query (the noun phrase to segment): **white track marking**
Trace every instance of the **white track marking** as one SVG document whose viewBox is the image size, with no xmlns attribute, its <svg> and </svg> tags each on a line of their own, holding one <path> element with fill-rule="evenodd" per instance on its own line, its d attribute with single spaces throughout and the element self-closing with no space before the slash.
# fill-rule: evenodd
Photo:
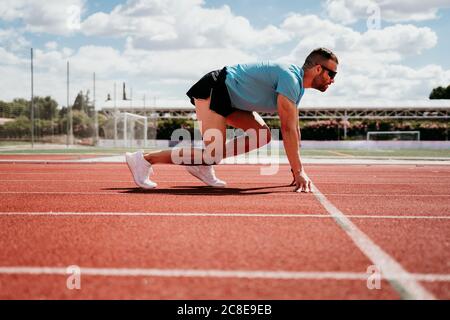
<svg viewBox="0 0 450 320">
<path fill-rule="evenodd" d="M 140 217 L 230 217 L 275 218 L 309 218 L 330 219 L 334 217 L 327 214 L 292 214 L 248 213 L 191 213 L 163 212 L 159 213 L 155 212 L 0 212 L 0 217 L 5 216 L 52 216 L 56 217 L 61 216 L 117 216 Z M 415 216 L 399 215 L 348 215 L 348 219 L 395 219 L 418 220 L 424 219 L 431 220 L 449 220 L 450 216 L 427 216 L 419 215 Z"/>
<path fill-rule="evenodd" d="M 373 157 L 369 158 L 354 158 L 340 157 L 338 160 L 340 165 L 360 165 L 381 166 L 379 165 L 396 166 L 400 165 L 407 166 L 445 166 L 450 165 L 450 162 L 447 157 L 433 158 L 436 160 L 425 160 L 421 158 L 412 158 L 408 160 L 400 158 L 394 159 L 393 157 L 389 158 L 382 157 L 378 158 Z M 125 162 L 122 158 L 117 159 L 113 159 L 113 157 L 107 157 L 103 158 L 74 159 L 62 160 L 48 160 L 26 159 L 20 160 L 6 159 L 0 159 L 0 164 L 54 164 L 58 165 L 63 164 L 89 165 L 98 164 L 104 165 L 117 164 L 121 164 Z M 251 159 L 241 158 L 228 158 L 220 165 L 266 165 L 272 163 L 276 163 L 280 165 L 288 165 L 289 163 L 286 157 L 272 159 L 268 158 L 260 160 L 256 158 Z M 305 164 L 312 165 L 336 165 L 336 158 L 313 158 L 305 157 L 302 159 Z M 254 161 L 258 163 L 248 163 Z"/>
<path fill-rule="evenodd" d="M 387 279 L 393 287 L 400 295 L 404 299 L 413 299 L 430 300 L 435 299 L 434 295 L 428 291 L 407 271 L 393 258 L 375 243 L 363 232 L 344 214 L 337 208 L 313 185 L 313 190 L 314 194 L 318 200 L 356 245 L 381 271 L 383 278 Z"/>
<path fill-rule="evenodd" d="M 284 271 L 246 270 L 230 270 L 208 269 L 155 269 L 151 268 L 147 269 L 141 268 L 102 268 L 80 267 L 81 276 L 111 276 L 115 277 L 119 276 L 128 277 L 196 277 L 219 278 L 235 278 L 258 279 L 287 280 L 323 280 L 327 279 L 338 280 L 362 280 L 367 281 L 371 273 L 345 272 L 306 272 Z M 0 267 L 0 274 L 11 275 L 23 274 L 36 275 L 68 275 L 67 268 L 54 267 L 9 266 L 11 267 Z M 450 281 L 450 275 L 444 274 L 408 274 L 405 280 L 405 274 L 401 273 L 399 274 L 390 274 L 387 280 L 394 281 L 410 280 L 432 282 L 446 282 Z"/>
<path fill-rule="evenodd" d="M 397 193 L 383 194 L 374 194 L 354 193 L 325 193 L 323 194 L 328 196 L 353 197 L 411 197 L 418 198 L 439 197 L 450 197 L 450 195 L 448 194 L 401 194 Z"/>
</svg>

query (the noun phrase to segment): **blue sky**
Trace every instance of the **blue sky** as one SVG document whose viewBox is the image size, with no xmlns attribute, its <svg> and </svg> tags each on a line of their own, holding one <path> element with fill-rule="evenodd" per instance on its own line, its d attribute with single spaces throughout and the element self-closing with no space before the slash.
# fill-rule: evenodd
<svg viewBox="0 0 450 320">
<path fill-rule="evenodd" d="M 290 12 L 300 12 L 303 14 L 315 14 L 326 18 L 326 14 L 323 10 L 323 4 L 319 1 L 307 0 L 300 1 L 282 0 L 278 1 L 268 0 L 205 0 L 205 7 L 212 8 L 221 7 L 225 5 L 229 6 L 236 15 L 244 16 L 256 27 L 263 27 L 269 24 L 279 25 Z M 423 65 L 432 61 L 436 62 L 446 68 L 450 68 L 450 59 L 447 58 L 447 52 L 450 52 L 450 40 L 447 39 L 450 28 L 450 8 L 444 8 L 439 11 L 438 18 L 433 20 L 414 22 L 418 26 L 433 28 L 440 40 L 435 47 L 418 56 L 410 57 L 405 62 L 412 67 Z M 79 35 L 64 37 L 56 37 L 50 34 L 37 34 L 29 33 L 29 38 L 37 47 L 42 46 L 49 41 L 60 41 L 66 43 L 67 46 L 75 49 L 80 46 L 88 44 L 92 44 L 111 45 L 119 48 L 123 46 L 123 41 L 104 37 L 87 37 Z M 89 1 L 86 5 L 85 10 L 82 14 L 82 19 L 99 11 L 106 12 L 110 12 L 118 5 L 124 4 L 123 0 L 113 0 L 111 1 Z M 355 30 L 362 31 L 367 27 L 363 20 L 353 26 Z M 383 21 L 384 26 L 394 25 L 394 22 Z M 0 26 L 9 27 L 9 25 L 0 19 Z M 10 26 L 20 27 L 21 23 L 17 21 Z"/>
<path fill-rule="evenodd" d="M 321 103 L 338 103 L 357 100 L 375 101 L 379 99 L 398 101 L 413 99 L 425 99 L 433 86 L 450 84 L 450 63 L 447 56 L 450 51 L 450 2 L 437 0 L 427 2 L 415 0 L 386 1 L 370 0 L 277 1 L 261 0 L 166 0 L 116 0 L 110 1 L 50 0 L 45 2 L 34 0 L 4 0 L 0 5 L 0 72 L 7 75 L 0 82 L 4 90 L 0 94 L 0 101 L 29 96 L 28 80 L 29 48 L 34 47 L 36 59 L 37 94 L 53 96 L 62 106 L 65 101 L 65 62 L 71 61 L 73 81 L 71 96 L 90 87 L 92 71 L 97 73 L 99 97 L 103 97 L 112 91 L 113 84 L 125 81 L 137 97 L 155 97 L 162 103 L 186 104 L 184 91 L 205 72 L 230 64 L 263 60 L 300 64 L 309 51 L 318 46 L 326 46 L 338 53 L 341 63 L 335 85 L 324 96 L 312 91 L 307 99 Z M 67 30 L 68 7 L 81 9 L 79 28 Z M 380 28 L 368 29 L 367 22 L 374 7 L 380 14 Z"/>
</svg>

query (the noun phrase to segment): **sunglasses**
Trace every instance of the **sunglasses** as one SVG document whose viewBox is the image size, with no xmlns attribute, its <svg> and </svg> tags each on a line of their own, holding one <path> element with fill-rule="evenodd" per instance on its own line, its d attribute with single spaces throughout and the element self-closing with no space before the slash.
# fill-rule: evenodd
<svg viewBox="0 0 450 320">
<path fill-rule="evenodd" d="M 319 64 L 322 68 L 328 71 L 328 76 L 329 74 L 330 79 L 334 79 L 337 73 L 336 71 L 331 70 L 328 68 L 320 64 Z"/>
</svg>

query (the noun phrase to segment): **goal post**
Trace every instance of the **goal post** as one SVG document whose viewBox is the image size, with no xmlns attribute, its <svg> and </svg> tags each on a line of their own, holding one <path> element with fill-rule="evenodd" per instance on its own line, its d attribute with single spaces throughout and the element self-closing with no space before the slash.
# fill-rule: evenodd
<svg viewBox="0 0 450 320">
<path fill-rule="evenodd" d="M 136 141 L 140 139 L 143 140 L 143 146 L 147 145 L 147 131 L 148 125 L 146 117 L 125 112 L 122 113 L 123 121 L 123 139 L 125 143 L 125 147 L 133 147 Z"/>
<path fill-rule="evenodd" d="M 366 139 L 367 141 L 376 140 L 386 140 L 415 141 L 420 141 L 420 131 L 370 131 L 368 132 L 367 133 Z"/>
<path fill-rule="evenodd" d="M 156 129 L 157 123 L 153 118 L 148 119 L 146 116 L 125 112 L 117 112 L 110 118 L 108 120 L 104 127 L 105 135 L 105 141 L 104 145 L 108 145 L 113 147 L 136 148 L 143 148 L 147 146 L 149 141 L 147 140 L 154 140 L 156 137 Z"/>
</svg>

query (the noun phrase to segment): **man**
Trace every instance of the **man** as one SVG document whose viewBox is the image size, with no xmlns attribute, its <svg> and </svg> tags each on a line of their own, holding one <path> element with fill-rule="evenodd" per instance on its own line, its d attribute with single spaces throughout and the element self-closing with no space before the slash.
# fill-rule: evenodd
<svg viewBox="0 0 450 320">
<path fill-rule="evenodd" d="M 283 143 L 293 176 L 294 192 L 311 192 L 311 182 L 305 172 L 300 159 L 299 148 L 301 140 L 297 107 L 306 88 L 312 88 L 325 92 L 334 81 L 339 60 L 329 49 L 317 48 L 308 55 L 302 68 L 292 64 L 288 65 L 273 63 L 245 64 L 227 67 L 207 74 L 194 85 L 187 93 L 196 109 L 196 113 L 205 146 L 210 152 L 206 152 L 205 148 L 190 147 L 150 152 L 145 154 L 141 151 L 126 154 L 126 159 L 136 184 L 144 189 L 151 189 L 157 186 L 149 177 L 153 172 L 152 165 L 159 163 L 180 163 L 174 159 L 174 155 L 191 160 L 184 163 L 188 172 L 208 185 L 215 187 L 223 187 L 227 184 L 216 177 L 212 164 L 217 164 L 224 158 L 248 152 L 253 149 L 262 147 L 270 141 L 270 130 L 264 121 L 256 112 L 278 112 L 280 120 Z M 227 142 L 225 141 L 227 125 L 249 132 L 253 129 L 258 135 L 244 135 Z M 244 145 L 244 148 L 235 148 L 239 145 Z"/>
</svg>

